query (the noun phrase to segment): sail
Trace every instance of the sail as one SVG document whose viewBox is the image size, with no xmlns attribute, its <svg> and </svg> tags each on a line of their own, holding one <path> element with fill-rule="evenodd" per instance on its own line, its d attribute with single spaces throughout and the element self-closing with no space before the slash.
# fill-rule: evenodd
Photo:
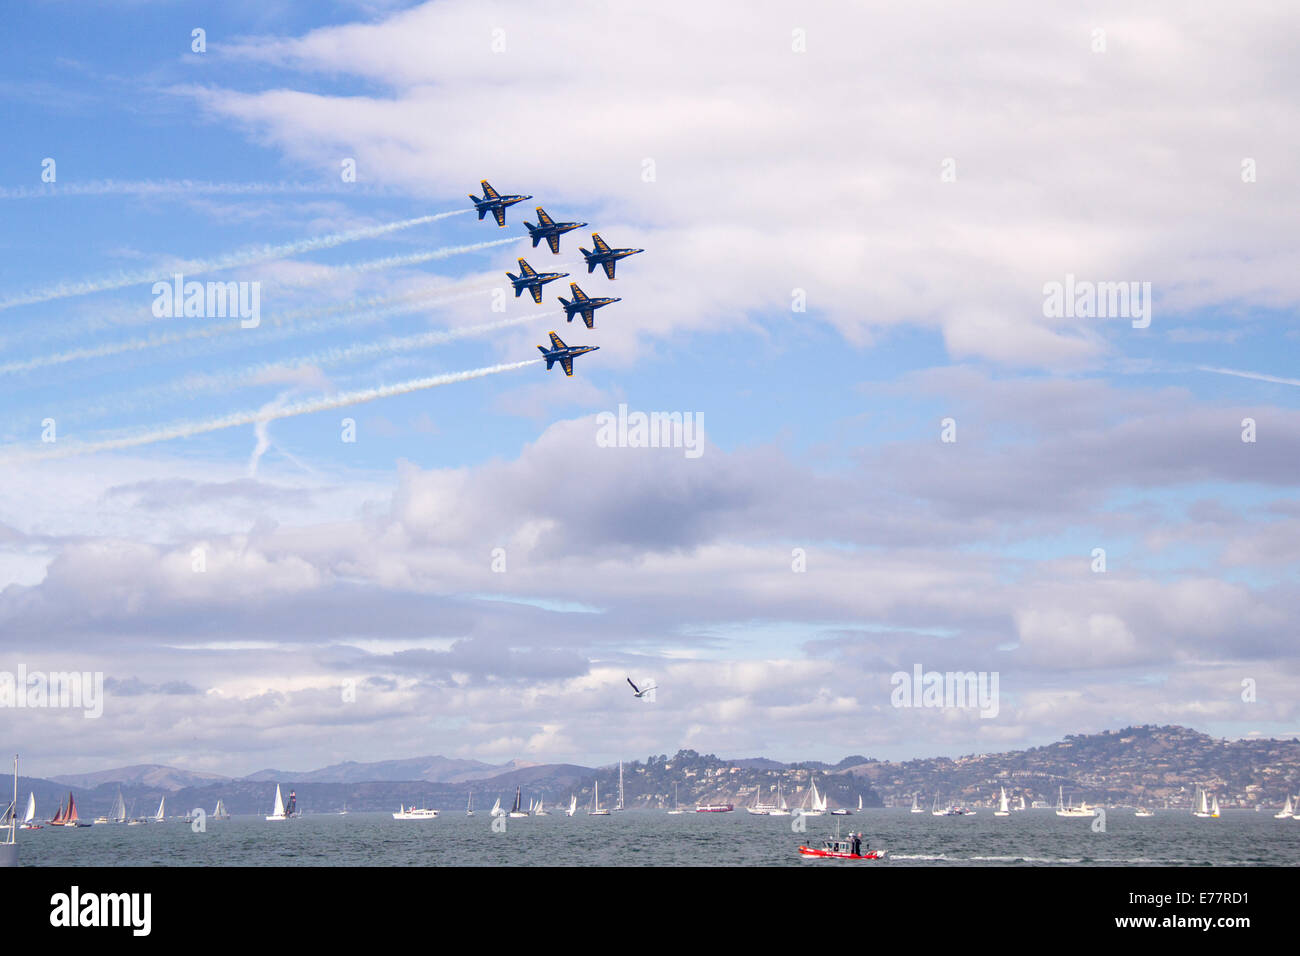
<svg viewBox="0 0 1300 956">
<path fill-rule="evenodd" d="M 1026 810 L 1026 801 L 1023 793 L 1020 797 L 1019 810 Z"/>
<path fill-rule="evenodd" d="M 155 822 L 163 822 L 165 818 L 165 796 L 160 801 L 160 805 L 154 818 Z"/>
<path fill-rule="evenodd" d="M 68 805 L 68 812 L 64 823 L 75 823 L 79 819 L 75 804 L 75 801 L 72 793 L 70 791 Z"/>
<path fill-rule="evenodd" d="M 123 796 L 120 789 L 109 815 L 109 819 L 113 822 L 118 823 L 123 823 L 126 819 L 126 810 Z"/>
<path fill-rule="evenodd" d="M 1001 795 L 999 808 L 1001 812 L 1009 812 L 1009 803 L 1007 797 L 1004 786 L 1001 790 Z"/>
<path fill-rule="evenodd" d="M 863 802 L 862 797 L 863 796 L 859 795 L 858 802 L 858 809 L 859 811 L 863 810 Z"/>
<path fill-rule="evenodd" d="M 65 810 L 62 802 L 54 818 L 49 822 L 53 825 L 61 825 L 65 819 Z"/>
<path fill-rule="evenodd" d="M 1217 795 L 1212 798 L 1211 815 L 1214 816 L 1219 816 L 1220 810 Z"/>
<path fill-rule="evenodd" d="M 1205 790 L 1201 789 L 1199 795 L 1198 812 L 1204 813 L 1208 812 L 1206 795 Z"/>
<path fill-rule="evenodd" d="M 279 785 L 277 783 L 275 802 L 272 814 L 274 816 L 284 816 L 284 806 Z"/>
<path fill-rule="evenodd" d="M 498 797 L 495 801 L 493 806 L 490 812 L 492 816 L 498 816 L 501 812 L 500 798 Z"/>
<path fill-rule="evenodd" d="M 521 795 L 520 788 L 517 786 L 514 802 L 511 811 L 513 813 L 519 812 L 521 808 Z"/>
<path fill-rule="evenodd" d="M 30 823 L 34 821 L 36 814 L 36 808 L 34 792 L 29 792 L 29 799 L 23 821 L 23 823 Z"/>
</svg>

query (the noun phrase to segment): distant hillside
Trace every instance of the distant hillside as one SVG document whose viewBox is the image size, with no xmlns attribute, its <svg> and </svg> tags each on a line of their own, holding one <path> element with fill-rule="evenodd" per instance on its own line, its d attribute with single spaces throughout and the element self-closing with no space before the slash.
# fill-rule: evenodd
<svg viewBox="0 0 1300 956">
<path fill-rule="evenodd" d="M 502 772 L 505 768 L 471 760 L 448 758 L 440 756 L 419 757 L 364 763 L 350 761 L 307 772 L 297 772 L 277 770 L 263 770 L 242 778 L 249 781 L 281 781 L 289 779 L 300 782 L 323 783 L 343 783 L 423 780 L 429 782 L 470 779 L 476 776 L 490 776 Z"/>
<path fill-rule="evenodd" d="M 1300 788 L 1300 741 L 1261 740 L 1223 741 L 1186 728 L 1149 726 L 1077 736 L 1023 751 L 894 762 L 851 756 L 835 764 L 812 762 L 785 764 L 765 758 L 726 759 L 690 750 L 624 763 L 624 803 L 629 808 L 659 808 L 671 804 L 675 784 L 682 806 L 703 802 L 773 802 L 779 790 L 792 809 L 807 800 L 812 782 L 838 806 L 910 805 L 914 794 L 927 806 L 935 799 L 988 806 L 1003 786 L 1013 800 L 1056 802 L 1058 787 L 1071 799 L 1097 805 L 1154 804 L 1187 807 L 1198 785 L 1214 791 L 1224 807 L 1279 806 Z M 495 766 L 477 761 L 431 756 L 369 763 L 347 762 L 309 772 L 264 771 L 237 779 L 152 765 L 21 781 L 20 790 L 34 790 L 44 820 L 73 787 L 84 819 L 107 812 L 120 786 L 133 814 L 152 813 L 165 795 L 170 813 L 211 806 L 221 797 L 232 813 L 267 813 L 277 784 L 296 791 L 303 812 L 390 810 L 405 802 L 452 810 L 463 808 L 472 792 L 476 806 L 487 808 L 498 795 L 507 803 L 519 786 L 527 799 L 542 795 L 550 805 L 567 803 L 571 793 L 585 807 L 598 780 L 603 805 L 612 805 L 618 793 L 618 765 L 592 768 L 569 764 L 539 764 L 517 761 Z"/>
<path fill-rule="evenodd" d="M 53 782 L 66 786 L 84 788 L 94 788 L 104 784 L 136 785 L 162 791 L 176 791 L 186 787 L 198 786 L 231 779 L 220 774 L 187 771 L 161 765 L 136 765 L 90 773 L 58 775 L 49 779 Z"/>
</svg>

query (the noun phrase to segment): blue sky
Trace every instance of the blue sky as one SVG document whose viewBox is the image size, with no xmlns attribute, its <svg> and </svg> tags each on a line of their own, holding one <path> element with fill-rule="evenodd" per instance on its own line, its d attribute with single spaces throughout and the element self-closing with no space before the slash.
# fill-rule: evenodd
<svg viewBox="0 0 1300 956">
<path fill-rule="evenodd" d="M 20 714 L 17 743 L 50 773 L 150 761 L 228 772 L 427 752 L 491 759 L 602 761 L 687 746 L 735 755 L 836 759 L 851 751 L 889 757 L 1020 747 L 1125 723 L 1184 723 L 1222 735 L 1294 733 L 1298 387 L 1251 376 L 1295 378 L 1294 133 L 1282 15 L 1263 7 L 1225 27 L 1196 3 L 1175 23 L 1113 5 L 1051 18 L 1026 3 L 958 14 L 932 30 L 924 10 L 852 13 L 849 24 L 784 3 L 759 3 L 743 25 L 681 5 L 615 13 L 590 5 L 134 3 L 101 9 L 47 2 L 12 11 L 0 74 L 8 146 L 0 155 L 0 303 L 33 291 L 40 301 L 0 309 L 0 468 L 0 617 L 6 658 L 31 668 L 99 670 L 139 688 L 70 744 L 74 714 Z M 260 283 L 262 326 L 223 333 L 220 318 L 153 318 L 149 282 L 65 297 L 49 290 L 458 210 L 462 213 L 369 238 L 186 277 Z M 599 345 L 570 379 L 533 365 L 357 405 L 92 453 L 75 447 L 284 404 L 532 358 L 552 327 L 571 343 Z M 999 669 L 1008 703 L 997 720 L 889 708 L 888 674 L 919 661 L 928 669 Z M 700 415 L 709 444 L 698 462 L 673 449 L 597 448 L 593 416 L 619 406 Z M 1058 321 L 1043 315 L 1043 285 L 1065 277 L 1152 283 L 1151 327 L 1108 315 Z M 518 318 L 518 323 L 439 344 L 322 362 L 330 351 Z M 586 273 L 577 250 L 593 231 L 646 253 L 620 263 L 617 281 Z M 530 249 L 522 223 L 537 206 L 592 227 L 563 236 L 561 255 Z M 572 280 L 592 295 L 620 295 L 589 330 L 549 314 Z M 572 276 L 492 311 L 518 257 Z M 467 210 L 483 176 L 503 192 L 533 193 L 498 227 Z M 399 267 L 355 266 L 516 236 L 522 240 Z M 664 682 L 655 705 L 623 698 L 628 671 Z M 344 678 L 370 689 L 362 705 L 332 704 Z M 211 648 L 215 635 L 265 646 L 249 655 Z M 1256 703 L 1240 700 L 1240 680 L 1266 676 Z M 1094 547 L 1107 549 L 1107 574 L 1088 571 Z M 195 547 L 210 563 L 200 578 L 188 570 Z M 1239 440 L 1245 416 L 1257 420 L 1257 442 Z M 342 160 L 356 160 L 358 183 L 340 180 Z M 957 421 L 957 443 L 939 441 L 946 417 Z M 207 52 L 190 51 L 193 28 L 206 30 Z M 357 442 L 339 440 L 345 417 L 356 419 Z M 405 295 L 408 312 L 373 315 Z"/>
</svg>

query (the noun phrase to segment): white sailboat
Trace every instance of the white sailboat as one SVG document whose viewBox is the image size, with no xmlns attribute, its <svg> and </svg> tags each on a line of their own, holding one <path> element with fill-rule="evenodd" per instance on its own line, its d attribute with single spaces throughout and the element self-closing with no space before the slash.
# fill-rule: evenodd
<svg viewBox="0 0 1300 956">
<path fill-rule="evenodd" d="M 1208 804 L 1208 796 L 1206 791 L 1202 788 L 1198 787 L 1195 809 L 1193 811 L 1194 816 L 1200 818 L 1209 818 L 1218 816 L 1217 802 L 1217 795 L 1214 799 L 1214 806 L 1213 810 Z"/>
<path fill-rule="evenodd" d="M 21 829 L 38 829 L 43 827 L 36 822 L 36 805 L 34 796 L 34 792 L 29 792 L 29 798 L 20 828 Z"/>
<path fill-rule="evenodd" d="M 15 754 L 14 763 L 12 801 L 3 815 L 7 821 L 6 828 L 8 833 L 0 843 L 0 867 L 16 867 L 18 863 L 18 851 L 16 842 L 17 822 L 18 766 L 18 756 Z"/>
<path fill-rule="evenodd" d="M 528 812 L 523 810 L 521 804 L 521 789 L 517 786 L 515 799 L 512 807 L 507 816 L 513 818 L 523 818 L 529 816 Z"/>
<path fill-rule="evenodd" d="M 1220 809 L 1216 794 L 1212 799 L 1212 803 L 1210 811 L 1210 817 L 1217 818 L 1220 816 Z"/>
<path fill-rule="evenodd" d="M 218 820 L 224 820 L 229 819 L 230 815 L 226 808 L 222 798 L 218 798 L 218 800 L 213 811 L 212 818 Z M 123 815 L 125 811 L 123 807 Z"/>
<path fill-rule="evenodd" d="M 823 815 L 826 811 L 826 799 L 819 794 L 814 781 L 812 780 L 807 801 L 808 805 L 803 808 L 803 816 L 818 816 Z"/>
<path fill-rule="evenodd" d="M 126 822 L 126 809 L 123 796 L 120 788 L 111 809 L 106 816 L 99 817 L 93 822 L 98 825 L 107 824 L 120 824 Z"/>
<path fill-rule="evenodd" d="M 286 819 L 284 805 L 280 787 L 277 783 L 275 801 L 272 813 L 266 816 L 266 821 L 274 821 Z"/>
<path fill-rule="evenodd" d="M 910 812 L 915 814 L 924 813 L 923 809 L 918 805 L 918 795 L 914 794 L 912 805 Z"/>
<path fill-rule="evenodd" d="M 939 805 L 940 801 L 939 795 L 936 794 L 931 812 L 932 816 L 942 816 L 946 815 L 946 810 L 941 810 Z"/>
<path fill-rule="evenodd" d="M 153 822 L 164 822 L 165 818 L 165 795 L 160 801 L 160 805 L 157 812 L 153 818 L 152 817 Z"/>
<path fill-rule="evenodd" d="M 746 811 L 752 815 L 769 815 L 773 807 L 762 802 L 762 788 L 761 784 L 756 790 L 754 805 L 746 807 Z"/>
<path fill-rule="evenodd" d="M 1294 807 L 1291 795 L 1288 794 L 1284 808 L 1279 812 L 1274 815 L 1275 819 L 1286 819 L 1294 816 Z"/>
<path fill-rule="evenodd" d="M 472 791 L 468 793 L 467 804 L 466 816 L 471 818 L 474 814 L 472 807 Z"/>
<path fill-rule="evenodd" d="M 1079 807 L 1074 807 L 1072 803 L 1068 806 L 1063 803 L 1063 787 L 1058 787 L 1058 804 L 1056 810 L 1056 815 L 1064 817 L 1091 817 L 1095 815 L 1093 810 L 1089 809 L 1085 801 L 1081 803 Z"/>
<path fill-rule="evenodd" d="M 673 808 L 667 811 L 668 814 L 673 815 L 678 815 L 683 814 L 687 811 L 680 809 L 678 802 L 678 794 L 677 792 L 678 784 L 674 781 L 674 797 Z"/>
<path fill-rule="evenodd" d="M 588 810 L 588 815 L 610 815 L 609 809 L 601 809 L 599 804 L 598 781 L 594 782 L 592 809 Z"/>
<path fill-rule="evenodd" d="M 537 816 L 547 816 L 551 814 L 544 808 L 544 796 L 539 796 L 534 813 Z"/>
<path fill-rule="evenodd" d="M 999 808 L 993 815 L 1003 817 L 1010 815 L 1009 802 L 1005 791 L 1005 787 L 1000 787 L 1000 795 Z"/>
<path fill-rule="evenodd" d="M 501 807 L 499 795 L 495 801 L 493 806 L 490 811 L 490 817 L 496 817 L 501 816 L 505 813 Z"/>
<path fill-rule="evenodd" d="M 620 811 L 624 810 L 624 793 L 623 764 L 620 759 L 619 766 L 619 781 L 618 796 L 616 805 L 613 809 L 616 811 Z"/>
<path fill-rule="evenodd" d="M 568 808 L 566 812 L 567 816 L 571 817 L 575 815 L 577 808 L 576 796 L 571 793 L 571 800 Z"/>
<path fill-rule="evenodd" d="M 768 815 L 773 816 L 787 816 L 791 815 L 786 801 L 781 791 L 781 781 L 778 779 L 776 806 L 770 809 Z"/>
<path fill-rule="evenodd" d="M 1016 809 L 1019 811 L 1024 811 L 1027 809 L 1025 796 L 1022 793 L 1019 800 L 1019 805 Z"/>
</svg>

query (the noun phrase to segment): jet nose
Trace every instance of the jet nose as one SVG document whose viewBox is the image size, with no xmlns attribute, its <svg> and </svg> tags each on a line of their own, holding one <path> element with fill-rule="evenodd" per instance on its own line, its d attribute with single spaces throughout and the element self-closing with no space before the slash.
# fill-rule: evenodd
<svg viewBox="0 0 1300 956">
<path fill-rule="evenodd" d="M 615 297 L 612 302 L 619 302 L 621 301 L 621 297 Z"/>
</svg>

